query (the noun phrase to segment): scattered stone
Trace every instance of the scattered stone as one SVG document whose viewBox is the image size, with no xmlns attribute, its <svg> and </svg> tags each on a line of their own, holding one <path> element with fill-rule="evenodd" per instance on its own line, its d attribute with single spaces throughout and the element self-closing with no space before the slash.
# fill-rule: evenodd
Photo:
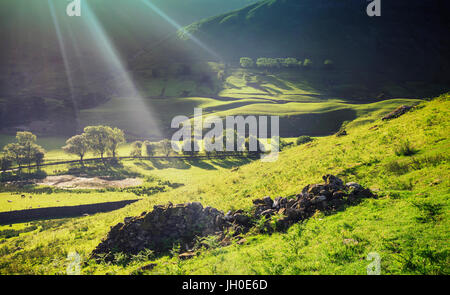
<svg viewBox="0 0 450 295">
<path fill-rule="evenodd" d="M 382 120 L 390 120 L 396 118 L 397 118 L 403 115 L 409 111 L 413 108 L 413 106 L 409 106 L 403 105 L 397 108 L 393 111 L 382 118 Z"/>
</svg>

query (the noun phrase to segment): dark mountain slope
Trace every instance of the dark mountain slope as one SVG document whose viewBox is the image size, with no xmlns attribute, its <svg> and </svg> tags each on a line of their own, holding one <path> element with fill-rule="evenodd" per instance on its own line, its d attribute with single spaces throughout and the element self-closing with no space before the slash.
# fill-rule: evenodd
<svg viewBox="0 0 450 295">
<path fill-rule="evenodd" d="M 370 17 L 366 13 L 367 1 L 356 0 L 265 0 L 242 9 L 198 22 L 186 27 L 185 31 L 193 35 L 225 59 L 236 60 L 241 56 L 260 57 L 278 57 L 291 56 L 299 58 L 310 58 L 318 64 L 325 59 L 333 59 L 340 69 L 348 69 L 357 71 L 390 72 L 395 78 L 403 74 L 405 79 L 413 79 L 448 80 L 450 45 L 447 37 L 450 31 L 445 15 L 449 10 L 449 3 L 442 1 L 382 1 L 382 17 Z M 189 35 L 182 31 L 179 34 L 182 39 L 189 39 Z"/>
</svg>

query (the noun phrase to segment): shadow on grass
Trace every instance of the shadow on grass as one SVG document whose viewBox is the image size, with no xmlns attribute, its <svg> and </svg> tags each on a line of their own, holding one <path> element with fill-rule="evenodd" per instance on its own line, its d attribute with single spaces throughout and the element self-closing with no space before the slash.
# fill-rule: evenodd
<svg viewBox="0 0 450 295">
<path fill-rule="evenodd" d="M 164 169 L 172 168 L 179 169 L 188 169 L 191 167 L 188 162 L 182 159 L 153 159 L 149 160 L 152 164 L 154 168 L 159 170 Z"/>
<path fill-rule="evenodd" d="M 253 161 L 252 160 L 247 158 L 237 159 L 229 158 L 225 158 L 227 159 L 214 159 L 211 161 L 213 165 L 219 166 L 222 168 L 230 169 L 247 164 L 248 164 Z"/>
<path fill-rule="evenodd" d="M 217 170 L 217 168 L 210 164 L 205 162 L 206 161 L 199 160 L 195 159 L 197 160 L 192 160 L 188 162 L 193 166 L 206 170 Z"/>
<path fill-rule="evenodd" d="M 149 165 L 149 164 L 142 160 L 133 161 L 135 162 L 133 163 L 137 166 L 146 170 L 154 170 L 155 168 Z"/>
</svg>

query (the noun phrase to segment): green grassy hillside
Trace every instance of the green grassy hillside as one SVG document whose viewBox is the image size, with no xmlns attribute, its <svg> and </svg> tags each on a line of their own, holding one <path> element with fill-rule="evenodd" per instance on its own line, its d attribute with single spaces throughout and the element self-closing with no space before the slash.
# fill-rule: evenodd
<svg viewBox="0 0 450 295">
<path fill-rule="evenodd" d="M 279 160 L 274 163 L 205 162 L 170 162 L 166 163 L 132 162 L 123 163 L 125 169 L 146 176 L 155 176 L 167 180 L 182 182 L 184 186 L 151 196 L 117 211 L 79 218 L 43 221 L 19 225 L 0 227 L 3 237 L 0 246 L 0 273 L 46 274 L 65 273 L 67 253 L 76 251 L 86 258 L 112 226 L 129 216 L 136 216 L 158 204 L 199 201 L 224 211 L 251 207 L 253 199 L 269 195 L 273 197 L 295 195 L 307 184 L 320 182 L 323 174 L 334 174 L 348 181 L 355 181 L 371 189 L 378 194 L 378 198 L 365 200 L 360 204 L 329 215 L 318 213 L 311 219 L 293 226 L 287 233 L 265 234 L 250 234 L 244 238 L 248 241 L 241 245 L 235 243 L 227 247 L 218 247 L 212 239 L 208 240 L 210 248 L 191 260 L 183 261 L 169 254 L 156 257 L 134 257 L 131 261 L 118 256 L 114 263 L 97 263 L 89 260 L 82 270 L 84 274 L 98 273 L 127 274 L 135 272 L 139 267 L 152 263 L 158 264 L 149 274 L 366 274 L 367 254 L 375 252 L 381 256 L 381 274 L 449 274 L 449 207 L 450 187 L 448 155 L 450 150 L 449 131 L 450 94 L 446 94 L 429 102 L 422 102 L 402 117 L 389 121 L 381 121 L 379 112 L 369 121 L 362 117 L 346 125 L 348 135 L 340 137 L 330 136 L 319 138 L 308 144 L 294 147 L 281 152 Z M 13 230 L 19 236 L 6 238 L 6 230 Z"/>
</svg>

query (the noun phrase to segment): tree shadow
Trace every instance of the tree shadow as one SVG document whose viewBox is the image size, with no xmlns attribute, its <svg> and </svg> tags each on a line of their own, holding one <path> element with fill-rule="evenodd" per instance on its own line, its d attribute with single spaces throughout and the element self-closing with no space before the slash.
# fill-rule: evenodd
<svg viewBox="0 0 450 295">
<path fill-rule="evenodd" d="M 234 158 L 227 158 L 223 159 L 212 159 L 211 163 L 222 168 L 230 169 L 244 165 L 249 163 L 252 162 L 252 159 L 244 158 L 238 158 L 240 159 Z"/>
<path fill-rule="evenodd" d="M 137 166 L 146 170 L 154 170 L 155 168 L 151 166 L 147 163 L 146 164 L 143 160 L 139 160 L 139 161 L 133 163 Z"/>
<path fill-rule="evenodd" d="M 203 169 L 208 170 L 217 170 L 217 168 L 210 164 L 205 162 L 206 161 L 196 159 L 194 160 L 189 161 L 189 163 L 193 166 Z"/>
<path fill-rule="evenodd" d="M 181 159 L 150 159 L 149 161 L 152 163 L 154 168 L 159 170 L 171 168 L 180 169 L 188 169 L 192 166 L 186 161 Z"/>
</svg>

